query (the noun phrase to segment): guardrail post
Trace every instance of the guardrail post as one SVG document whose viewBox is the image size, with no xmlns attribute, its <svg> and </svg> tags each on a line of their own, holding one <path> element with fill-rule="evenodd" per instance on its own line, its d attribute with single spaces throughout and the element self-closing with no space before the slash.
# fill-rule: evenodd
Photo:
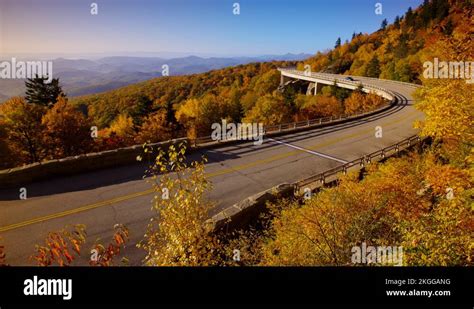
<svg viewBox="0 0 474 309">
<path fill-rule="evenodd" d="M 279 124 L 279 132 L 281 132 L 282 128 L 281 129 L 281 124 Z"/>
</svg>

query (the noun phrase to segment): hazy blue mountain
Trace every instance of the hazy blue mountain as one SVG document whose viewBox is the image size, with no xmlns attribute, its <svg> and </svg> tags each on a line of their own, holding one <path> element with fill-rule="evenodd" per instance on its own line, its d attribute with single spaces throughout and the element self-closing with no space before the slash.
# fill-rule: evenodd
<svg viewBox="0 0 474 309">
<path fill-rule="evenodd" d="M 170 76 L 200 73 L 229 66 L 233 66 L 247 63 L 277 60 L 301 60 L 312 56 L 308 54 L 286 54 L 284 55 L 265 55 L 253 57 L 210 57 L 206 58 L 195 56 L 190 56 L 168 59 L 157 57 L 111 56 L 93 60 L 83 59 L 74 59 L 58 58 L 53 60 L 53 69 L 54 77 L 59 77 L 64 90 L 69 96 L 76 96 L 106 91 L 153 78 L 162 76 L 163 65 L 168 65 Z M 0 102 L 12 96 L 25 94 L 24 80 L 0 80 Z"/>
</svg>

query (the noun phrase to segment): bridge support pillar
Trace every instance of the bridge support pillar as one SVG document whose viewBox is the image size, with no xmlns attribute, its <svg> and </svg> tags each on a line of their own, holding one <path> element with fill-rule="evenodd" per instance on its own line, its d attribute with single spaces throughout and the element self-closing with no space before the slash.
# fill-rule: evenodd
<svg viewBox="0 0 474 309">
<path fill-rule="evenodd" d="M 319 83 L 319 84 L 316 82 L 310 82 L 307 89 L 306 95 L 317 95 L 319 91 L 320 93 L 323 85 Z"/>
<path fill-rule="evenodd" d="M 291 81 L 291 78 L 283 75 L 284 74 L 281 74 L 280 83 L 280 87 L 284 87 L 285 86 L 287 82 Z"/>
</svg>

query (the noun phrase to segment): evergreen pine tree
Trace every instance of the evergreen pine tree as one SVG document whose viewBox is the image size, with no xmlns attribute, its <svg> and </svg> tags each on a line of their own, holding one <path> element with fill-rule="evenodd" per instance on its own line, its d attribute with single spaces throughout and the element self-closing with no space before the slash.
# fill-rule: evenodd
<svg viewBox="0 0 474 309">
<path fill-rule="evenodd" d="M 366 68 L 366 73 L 364 74 L 368 77 L 371 77 L 378 78 L 381 72 L 380 65 L 380 63 L 377 57 L 378 56 L 374 56 L 369 62 Z"/>
<path fill-rule="evenodd" d="M 413 12 L 411 7 L 409 7 L 406 13 L 405 18 L 405 22 L 407 27 L 410 27 L 414 25 L 415 17 L 414 13 Z"/>
<path fill-rule="evenodd" d="M 395 28 L 398 29 L 400 28 L 400 22 L 401 20 L 399 16 L 398 15 L 395 17 L 394 24 Z"/>
<path fill-rule="evenodd" d="M 54 105 L 57 101 L 58 96 L 64 95 L 61 87 L 59 84 L 59 78 L 53 79 L 49 84 L 45 82 L 48 78 L 35 76 L 35 78 L 30 78 L 25 82 L 26 90 L 26 99 L 28 103 L 40 105 L 45 106 L 50 106 Z"/>
<path fill-rule="evenodd" d="M 134 124 L 137 125 L 141 125 L 145 117 L 151 112 L 153 103 L 147 96 L 143 95 L 141 95 L 138 99 L 134 106 L 134 109 L 130 111 L 130 115 L 133 119 Z"/>
</svg>

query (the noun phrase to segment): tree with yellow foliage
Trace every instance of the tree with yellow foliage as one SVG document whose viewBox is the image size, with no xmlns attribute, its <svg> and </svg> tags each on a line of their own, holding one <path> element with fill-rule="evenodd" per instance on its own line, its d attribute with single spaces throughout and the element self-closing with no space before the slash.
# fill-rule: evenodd
<svg viewBox="0 0 474 309">
<path fill-rule="evenodd" d="M 422 78 L 423 86 L 415 93 L 416 101 L 415 107 L 426 114 L 425 120 L 415 123 L 416 127 L 421 128 L 421 136 L 430 136 L 437 142 L 442 142 L 442 148 L 451 155 L 461 156 L 457 160 L 463 160 L 469 153 L 473 146 L 474 134 L 474 102 L 472 98 L 474 84 L 461 79 L 431 79 Z M 462 23 L 456 27 L 451 35 L 438 38 L 425 52 L 423 60 L 432 62 L 435 57 L 451 61 L 465 61 L 473 57 L 471 29 L 468 23 Z M 464 18 L 468 17 L 467 12 L 463 12 Z M 460 20 L 470 20 L 461 18 Z"/>
<path fill-rule="evenodd" d="M 135 126 L 133 122 L 133 118 L 125 114 L 119 114 L 111 124 L 109 128 L 105 130 L 105 138 L 113 134 L 114 134 L 123 140 L 127 144 L 132 143 L 135 133 Z"/>
<path fill-rule="evenodd" d="M 220 105 L 215 95 L 209 94 L 199 99 L 189 99 L 182 105 L 180 107 L 176 113 L 177 120 L 186 127 L 188 137 L 193 138 L 210 135 L 212 123 L 220 121 Z"/>
<path fill-rule="evenodd" d="M 212 226 L 208 221 L 213 204 L 207 200 L 206 195 L 210 189 L 210 184 L 204 173 L 204 162 L 194 162 L 188 165 L 185 159 L 186 146 L 182 144 L 177 147 L 171 145 L 166 153 L 160 148 L 156 157 L 155 164 L 151 169 L 153 175 L 151 179 L 155 193 L 152 209 L 157 213 L 148 226 L 145 238 L 139 245 L 147 251 L 147 255 L 144 261 L 146 265 L 155 266 L 205 266 L 215 264 L 214 254 L 217 247 L 217 239 L 211 234 Z"/>
<path fill-rule="evenodd" d="M 474 106 L 472 96 L 473 86 L 467 83 L 463 80 L 453 80 L 447 81 L 438 80 L 425 82 L 425 87 L 421 88 L 417 95 L 417 102 L 416 107 L 423 111 L 427 116 L 425 121 L 416 123 L 421 130 L 421 134 L 425 136 L 431 136 L 438 140 L 458 142 L 473 140 Z"/>
<path fill-rule="evenodd" d="M 260 123 L 267 125 L 278 124 L 292 121 L 291 108 L 285 102 L 283 96 L 279 93 L 275 92 L 272 94 L 267 94 L 262 97 L 259 97 L 254 107 L 249 111 L 244 119 L 245 122 Z"/>
<path fill-rule="evenodd" d="M 176 117 L 179 122 L 186 126 L 187 132 L 188 137 L 193 138 L 197 138 L 199 129 L 198 127 L 199 123 L 199 118 L 201 115 L 200 108 L 200 104 L 199 100 L 195 99 L 189 99 L 180 107 L 176 113 Z"/>
</svg>

